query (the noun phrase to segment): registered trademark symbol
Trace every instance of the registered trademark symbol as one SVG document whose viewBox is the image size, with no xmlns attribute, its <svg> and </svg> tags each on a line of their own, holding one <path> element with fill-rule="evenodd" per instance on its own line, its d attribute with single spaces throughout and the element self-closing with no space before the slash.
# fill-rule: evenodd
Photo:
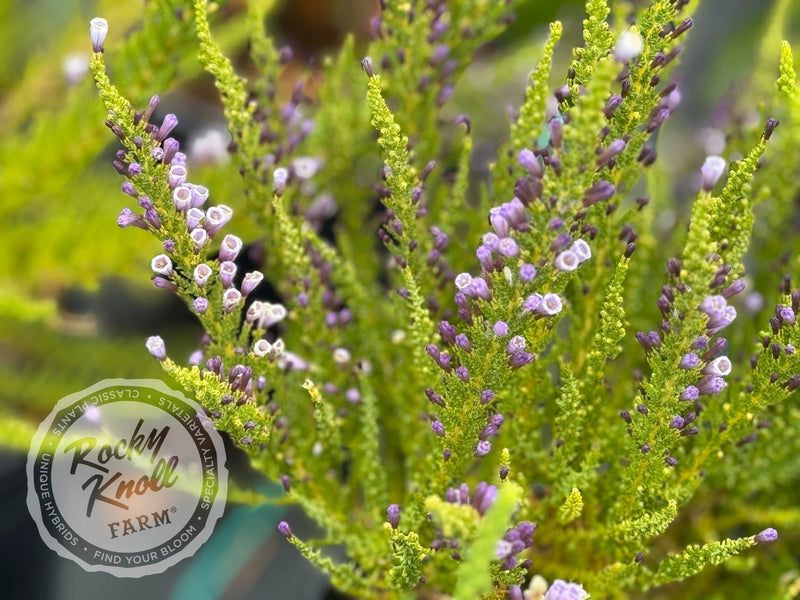
<svg viewBox="0 0 800 600">
<path fill-rule="evenodd" d="M 177 512 L 177 508 L 174 506 L 170 507 L 170 513 L 175 513 Z"/>
</svg>

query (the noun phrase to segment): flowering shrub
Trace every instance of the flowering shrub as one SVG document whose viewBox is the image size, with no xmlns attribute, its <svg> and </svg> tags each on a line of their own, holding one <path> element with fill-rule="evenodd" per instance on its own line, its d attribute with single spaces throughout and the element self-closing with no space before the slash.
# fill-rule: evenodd
<svg viewBox="0 0 800 600">
<path fill-rule="evenodd" d="M 745 93 L 730 109 L 729 150 L 696 161 L 696 193 L 687 230 L 676 225 L 668 242 L 660 241 L 655 216 L 671 209 L 669 177 L 657 156 L 656 138 L 682 100 L 670 73 L 692 24 L 690 1 L 623 2 L 612 12 L 605 0 L 587 0 L 582 40 L 564 74 L 551 74 L 551 61 L 563 27 L 554 23 L 487 179 L 475 184 L 470 117 L 443 111 L 477 48 L 498 35 L 512 18 L 513 3 L 483 1 L 383 3 L 365 51 L 350 40 L 324 66 L 314 102 L 306 80 L 282 95 L 278 75 L 292 54 L 265 37 L 261 2 L 248 4 L 250 57 L 258 73 L 249 82 L 237 74 L 212 36 L 207 3 L 198 0 L 171 18 L 194 27 L 197 55 L 219 89 L 245 197 L 223 197 L 203 185 L 173 133 L 180 115 L 153 122 L 158 96 L 138 111 L 118 92 L 105 72 L 106 20 L 91 21 L 91 68 L 110 129 L 122 145 L 112 164 L 125 179 L 118 227 L 144 229 L 162 244 L 151 263 L 153 284 L 181 298 L 206 332 L 188 363 L 174 358 L 158 334 L 145 343 L 168 375 L 203 405 L 217 427 L 248 453 L 253 465 L 285 488 L 285 501 L 300 505 L 326 532 L 325 540 L 301 540 L 284 521 L 278 531 L 342 590 L 363 598 L 622 598 L 707 572 L 686 584 L 693 598 L 712 590 L 720 597 L 790 597 L 797 561 L 780 547 L 749 549 L 776 540 L 781 525 L 792 541 L 800 516 L 790 485 L 799 477 L 796 390 L 800 385 L 798 264 L 784 243 L 795 232 L 791 202 L 797 190 L 795 147 L 800 137 L 800 96 L 789 43 L 781 45 L 778 83 L 751 87 L 763 113 L 755 130 L 735 117 L 757 103 Z M 777 2 L 770 27 L 779 32 L 789 3 Z M 345 548 L 347 561 L 334 560 L 324 549 L 331 543 Z M 753 217 L 758 202 L 764 209 L 764 226 Z M 722 568 L 751 575 L 726 578 Z"/>
</svg>

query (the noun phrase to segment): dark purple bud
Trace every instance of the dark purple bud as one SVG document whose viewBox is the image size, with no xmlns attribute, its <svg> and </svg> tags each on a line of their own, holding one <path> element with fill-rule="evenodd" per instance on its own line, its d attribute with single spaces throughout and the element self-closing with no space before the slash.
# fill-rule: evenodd
<svg viewBox="0 0 800 600">
<path fill-rule="evenodd" d="M 287 539 L 292 537 L 292 533 L 289 526 L 287 522 L 281 521 L 278 525 L 278 529 L 280 533 L 286 537 Z"/>
<path fill-rule="evenodd" d="M 425 393 L 429 400 L 434 404 L 443 408 L 445 405 L 443 398 L 440 395 L 430 388 L 426 388 Z"/>
<path fill-rule="evenodd" d="M 670 33 L 670 39 L 674 39 L 692 27 L 694 21 L 690 18 L 687 18 Z"/>
<path fill-rule="evenodd" d="M 492 391 L 493 390 L 485 389 L 481 394 L 480 403 L 482 404 L 486 404 L 490 402 L 494 399 L 495 395 Z"/>
<path fill-rule="evenodd" d="M 390 504 L 387 510 L 387 519 L 393 529 L 397 529 L 399 524 L 400 516 L 400 509 L 399 505 L 395 504 Z"/>
<path fill-rule="evenodd" d="M 621 411 L 620 411 L 619 415 L 625 422 L 629 424 L 633 421 L 631 419 L 630 412 L 627 410 L 623 410 Z"/>
<path fill-rule="evenodd" d="M 583 207 L 589 207 L 601 201 L 610 199 L 615 194 L 615 186 L 606 180 L 601 180 L 596 182 L 585 192 L 583 200 Z"/>
<path fill-rule="evenodd" d="M 665 459 L 665 464 L 668 466 L 674 467 L 678 464 L 678 460 L 675 457 L 671 456 L 667 456 Z"/>
<path fill-rule="evenodd" d="M 284 474 L 285 475 L 281 475 L 280 480 L 287 494 L 288 493 L 290 492 L 290 478 L 289 476 Z"/>
<path fill-rule="evenodd" d="M 614 94 L 609 99 L 605 106 L 604 110 L 604 114 L 607 119 L 611 119 L 615 110 L 621 105 L 623 99 L 620 95 Z"/>
<path fill-rule="evenodd" d="M 553 118 L 548 123 L 548 128 L 550 136 L 550 145 L 554 148 L 561 148 L 563 140 L 563 127 L 560 118 Z"/>
<path fill-rule="evenodd" d="M 370 79 L 374 76 L 373 65 L 372 59 L 369 57 L 365 57 L 361 62 L 363 70 Z"/>
<path fill-rule="evenodd" d="M 779 125 L 779 121 L 773 118 L 769 118 L 764 132 L 762 137 L 766 140 L 769 140 L 775 128 Z"/>
</svg>

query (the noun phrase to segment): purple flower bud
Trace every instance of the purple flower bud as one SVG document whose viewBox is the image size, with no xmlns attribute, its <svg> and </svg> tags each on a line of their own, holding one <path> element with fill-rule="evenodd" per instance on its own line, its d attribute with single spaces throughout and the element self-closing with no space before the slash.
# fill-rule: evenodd
<svg viewBox="0 0 800 600">
<path fill-rule="evenodd" d="M 474 456 L 479 458 L 487 455 L 491 450 L 491 443 L 487 440 L 480 440 L 477 445 Z"/>
<path fill-rule="evenodd" d="M 692 369 L 698 366 L 700 362 L 699 358 L 694 352 L 688 353 L 683 356 L 678 366 L 682 369 Z"/>
<path fill-rule="evenodd" d="M 519 267 L 519 275 L 521 283 L 527 283 L 534 279 L 537 273 L 536 269 L 533 265 L 528 263 L 525 263 Z"/>
<path fill-rule="evenodd" d="M 108 30 L 108 24 L 106 19 L 97 17 L 90 20 L 90 34 L 93 50 L 94 52 L 99 53 L 104 52 L 104 42 L 106 38 Z"/>
<path fill-rule="evenodd" d="M 541 178 L 543 174 L 542 167 L 534 153 L 528 149 L 523 149 L 518 154 L 517 159 L 520 165 L 534 177 Z"/>
<path fill-rule="evenodd" d="M 614 158 L 624 150 L 626 146 L 625 140 L 621 139 L 614 139 L 608 146 L 599 156 L 597 159 L 597 165 L 600 166 L 604 165 Z"/>
<path fill-rule="evenodd" d="M 165 139 L 162 145 L 163 151 L 163 155 L 162 159 L 165 164 L 171 164 L 172 161 L 176 153 L 178 152 L 180 145 L 178 141 L 174 138 L 170 137 Z M 185 172 L 184 174 L 184 181 L 185 179 Z"/>
<path fill-rule="evenodd" d="M 387 509 L 387 519 L 393 529 L 397 529 L 399 524 L 400 516 L 400 509 L 399 505 L 395 504 L 391 504 Z"/>
<path fill-rule="evenodd" d="M 436 436 L 440 437 L 445 437 L 445 433 L 444 426 L 440 421 L 434 420 L 431 424 L 431 429 Z"/>
<path fill-rule="evenodd" d="M 117 220 L 117 224 L 120 228 L 124 228 L 132 226 L 138 227 L 145 230 L 149 230 L 149 225 L 142 215 L 134 213 L 128 208 L 123 208 Z"/>
<path fill-rule="evenodd" d="M 675 415 L 671 420 L 670 425 L 670 427 L 675 429 L 679 429 L 684 426 L 684 418 L 679 415 Z"/>
<path fill-rule="evenodd" d="M 501 337 L 505 337 L 508 333 L 508 325 L 503 321 L 498 321 L 493 325 L 493 330 L 496 336 Z"/>
<path fill-rule="evenodd" d="M 173 267 L 172 262 L 168 256 L 164 254 L 159 254 L 151 260 L 151 268 L 156 273 L 168 277 L 172 276 L 173 272 Z"/>
<path fill-rule="evenodd" d="M 576 583 L 567 582 L 560 579 L 555 579 L 544 596 L 544 600 L 583 600 L 587 595 L 582 586 Z"/>
<path fill-rule="evenodd" d="M 518 369 L 527 364 L 532 363 L 535 359 L 535 355 L 525 352 L 515 352 L 509 356 L 508 362 L 509 366 L 513 369 Z"/>
<path fill-rule="evenodd" d="M 476 256 L 480 263 L 482 268 L 487 271 L 491 271 L 494 266 L 494 261 L 492 251 L 490 248 L 485 245 L 480 245 L 476 250 Z"/>
<path fill-rule="evenodd" d="M 664 458 L 666 466 L 670 466 L 673 467 L 677 465 L 678 463 L 678 459 L 672 456 L 668 456 Z"/>
<path fill-rule="evenodd" d="M 159 276 L 155 276 L 152 280 L 155 286 L 160 288 L 165 289 L 176 294 L 178 289 L 175 283 L 169 280 Z"/>
<path fill-rule="evenodd" d="M 429 400 L 434 404 L 443 408 L 445 405 L 443 398 L 440 395 L 430 388 L 426 388 L 425 393 Z"/>
<path fill-rule="evenodd" d="M 611 119 L 615 110 L 620 106 L 623 100 L 621 96 L 614 93 L 609 99 L 606 104 L 604 108 L 604 114 L 607 119 Z"/>
<path fill-rule="evenodd" d="M 494 214 L 490 214 L 489 220 L 492 227 L 496 235 L 500 238 L 506 238 L 509 234 L 509 226 L 508 221 L 501 215 L 496 213 Z"/>
<path fill-rule="evenodd" d="M 163 339 L 159 336 L 150 336 L 146 342 L 146 347 L 150 354 L 152 355 L 160 361 L 162 361 L 166 359 L 165 345 Z"/>
<path fill-rule="evenodd" d="M 767 528 L 757 534 L 754 538 L 756 543 L 764 543 L 774 541 L 778 538 L 778 532 L 773 528 Z"/>
<path fill-rule="evenodd" d="M 588 189 L 587 189 L 584 195 L 583 204 L 584 207 L 588 207 L 602 201 L 610 199 L 615 193 L 615 186 L 606 180 L 599 180 Z"/>
<path fill-rule="evenodd" d="M 779 304 L 776 308 L 776 316 L 782 321 L 791 325 L 795 323 L 796 319 L 795 313 L 791 307 Z"/>
<path fill-rule="evenodd" d="M 532 312 L 530 313 L 538 314 L 538 310 L 543 301 L 542 294 L 534 293 L 526 298 L 526 299 L 523 303 L 523 313 Z"/>
<path fill-rule="evenodd" d="M 680 395 L 680 400 L 687 401 L 692 401 L 697 400 L 700 394 L 699 389 L 693 385 L 688 385 Z"/>
<path fill-rule="evenodd" d="M 447 321 L 445 320 L 439 323 L 438 329 L 441 336 L 443 342 L 447 344 L 452 345 L 455 341 L 457 331 L 455 327 Z"/>
<path fill-rule="evenodd" d="M 160 127 L 155 135 L 153 136 L 156 141 L 161 142 L 166 139 L 166 138 L 178 124 L 178 119 L 174 114 L 168 113 L 164 118 Z"/>
<path fill-rule="evenodd" d="M 728 385 L 722 377 L 715 375 L 707 375 L 698 383 L 697 388 L 700 395 L 712 395 L 720 393 Z"/>
<path fill-rule="evenodd" d="M 495 395 L 492 390 L 486 389 L 481 394 L 480 403 L 482 404 L 486 404 L 490 402 L 490 401 L 494 399 Z"/>
<path fill-rule="evenodd" d="M 550 145 L 554 148 L 559 148 L 562 146 L 563 136 L 562 132 L 563 126 L 560 118 L 557 117 L 550 120 L 547 125 L 550 136 Z"/>
<path fill-rule="evenodd" d="M 207 310 L 208 306 L 208 302 L 206 298 L 202 297 L 198 297 L 194 299 L 193 304 L 194 309 L 200 314 L 204 314 Z"/>
<path fill-rule="evenodd" d="M 712 155 L 706 158 L 701 168 L 701 186 L 704 191 L 711 192 L 717 182 L 723 175 L 727 166 L 727 162 L 719 156 Z"/>
<path fill-rule="evenodd" d="M 292 537 L 292 533 L 289 526 L 287 522 L 281 521 L 278 525 L 278 529 L 280 533 L 286 537 L 287 539 Z"/>
<path fill-rule="evenodd" d="M 456 376 L 464 382 L 468 383 L 470 379 L 468 371 L 466 367 L 462 365 L 456 368 L 455 371 Z"/>
<path fill-rule="evenodd" d="M 455 345 L 462 350 L 466 352 L 471 352 L 472 348 L 470 341 L 465 334 L 457 334 L 454 339 Z"/>
</svg>

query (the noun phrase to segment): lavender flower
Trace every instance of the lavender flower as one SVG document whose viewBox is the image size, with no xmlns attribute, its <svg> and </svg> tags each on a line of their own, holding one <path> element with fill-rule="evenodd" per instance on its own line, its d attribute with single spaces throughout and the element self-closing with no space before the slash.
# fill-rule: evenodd
<svg viewBox="0 0 800 600">
<path fill-rule="evenodd" d="M 536 270 L 534 266 L 528 263 L 525 263 L 519 267 L 519 278 L 522 283 L 527 283 L 534 279 L 536 275 Z"/>
<path fill-rule="evenodd" d="M 168 175 L 168 180 L 170 188 L 174 188 L 178 186 L 183 184 L 186 180 L 188 174 L 187 169 L 183 166 L 179 165 L 175 165 L 170 168 Z M 190 206 L 191 204 L 191 198 L 190 200 Z"/>
<path fill-rule="evenodd" d="M 590 246 L 582 239 L 578 239 L 571 245 L 570 249 L 577 257 L 579 262 L 581 263 L 589 259 L 592 255 Z"/>
<path fill-rule="evenodd" d="M 707 375 L 696 385 L 700 395 L 714 395 L 720 393 L 728 385 L 722 377 L 715 375 Z"/>
<path fill-rule="evenodd" d="M 190 232 L 190 236 L 194 244 L 194 250 L 196 254 L 204 247 L 208 240 L 208 235 L 205 229 L 201 228 L 195 228 Z"/>
<path fill-rule="evenodd" d="M 117 220 L 117 225 L 121 228 L 126 228 L 132 226 L 138 227 L 145 230 L 149 230 L 149 225 L 142 215 L 134 213 L 128 208 L 123 208 Z"/>
<path fill-rule="evenodd" d="M 508 325 L 503 321 L 497 321 L 493 327 L 493 331 L 495 335 L 499 337 L 505 337 L 508 333 Z"/>
<path fill-rule="evenodd" d="M 217 205 L 219 206 L 210 207 L 206 212 L 206 220 L 204 224 L 204 227 L 209 237 L 212 237 L 232 218 L 233 212 L 230 208 L 224 205 Z"/>
<path fill-rule="evenodd" d="M 253 354 L 257 357 L 262 358 L 266 356 L 272 351 L 272 346 L 267 340 L 261 339 L 255 342 L 253 346 Z"/>
<path fill-rule="evenodd" d="M 281 521 L 278 525 L 279 532 L 287 538 L 291 538 L 293 534 L 292 533 L 290 528 L 287 522 Z"/>
<path fill-rule="evenodd" d="M 543 174 L 543 170 L 541 165 L 533 152 L 528 149 L 523 149 L 518 154 L 517 159 L 520 165 L 532 175 L 535 177 L 540 178 Z"/>
<path fill-rule="evenodd" d="M 519 255 L 519 248 L 517 244 L 513 238 L 509 237 L 504 237 L 499 240 L 498 245 L 497 252 L 503 256 L 510 257 Z"/>
<path fill-rule="evenodd" d="M 693 352 L 684 355 L 681 360 L 678 366 L 682 369 L 691 369 L 696 367 L 699 365 L 700 361 L 699 357 Z"/>
<path fill-rule="evenodd" d="M 506 349 L 506 353 L 510 355 L 520 352 L 524 352 L 526 348 L 526 341 L 524 337 L 517 335 L 511 338 L 508 343 Z"/>
<path fill-rule="evenodd" d="M 702 370 L 703 374 L 708 374 L 716 376 L 726 376 L 730 374 L 732 367 L 731 361 L 725 356 L 721 356 L 708 363 Z"/>
<path fill-rule="evenodd" d="M 159 336 L 150 336 L 146 342 L 146 347 L 150 354 L 152 355 L 160 361 L 164 361 L 166 357 L 165 345 L 163 339 Z"/>
<path fill-rule="evenodd" d="M 237 271 L 237 267 L 235 263 L 230 261 L 225 261 L 220 264 L 219 270 L 220 274 L 220 278 L 224 288 L 230 288 L 233 284 L 233 280 Z"/>
<path fill-rule="evenodd" d="M 688 385 L 683 391 L 680 395 L 680 400 L 687 401 L 694 401 L 698 399 L 700 394 L 699 389 L 693 385 Z"/>
<path fill-rule="evenodd" d="M 205 213 L 200 209 L 196 207 L 192 207 L 187 210 L 186 217 L 187 230 L 191 231 L 201 225 L 202 220 L 205 218 Z"/>
<path fill-rule="evenodd" d="M 189 187 L 185 185 L 179 185 L 173 189 L 173 202 L 175 207 L 178 212 L 186 212 L 191 207 L 192 201 L 192 193 Z"/>
</svg>

